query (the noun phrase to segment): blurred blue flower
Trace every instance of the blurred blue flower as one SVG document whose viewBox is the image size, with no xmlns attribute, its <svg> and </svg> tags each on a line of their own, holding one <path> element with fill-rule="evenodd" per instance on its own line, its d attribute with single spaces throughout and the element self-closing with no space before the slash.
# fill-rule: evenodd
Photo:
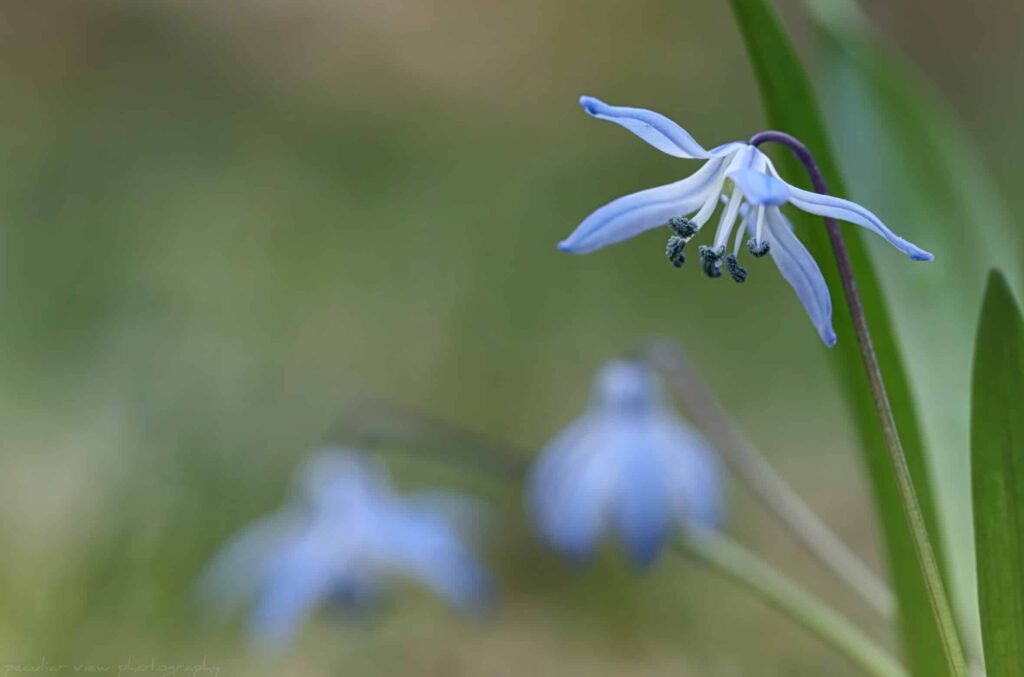
<svg viewBox="0 0 1024 677">
<path fill-rule="evenodd" d="M 221 615 L 252 599 L 248 631 L 254 643 L 269 648 L 285 647 L 307 618 L 326 602 L 338 603 L 350 607 L 366 607 L 378 597 L 385 578 L 399 574 L 423 584 L 460 609 L 475 612 L 485 607 L 493 594 L 490 576 L 464 544 L 449 518 L 452 506 L 466 510 L 466 500 L 434 494 L 429 501 L 415 496 L 399 496 L 392 490 L 382 469 L 365 456 L 351 451 L 333 450 L 318 453 L 300 469 L 296 502 L 253 524 L 224 545 L 199 581 L 200 594 Z"/>
<path fill-rule="evenodd" d="M 651 565 L 675 529 L 688 526 L 708 528 L 718 526 L 723 516 L 722 478 L 717 456 L 700 435 L 669 410 L 654 372 L 639 362 L 617 361 L 605 365 L 597 375 L 591 403 L 587 411 L 547 445 L 532 469 L 528 489 L 528 501 L 537 531 L 545 541 L 571 558 L 581 561 L 591 556 L 605 531 L 617 531 L 636 565 Z"/>
<path fill-rule="evenodd" d="M 748 272 L 738 262 L 744 233 L 749 234 L 748 249 L 757 258 L 770 252 L 782 275 L 794 289 L 823 341 L 830 347 L 837 340 L 831 324 L 831 302 L 828 287 L 814 259 L 794 234 L 792 226 L 779 208 L 787 202 L 808 213 L 847 221 L 871 230 L 914 260 L 931 260 L 934 256 L 892 233 L 872 212 L 850 201 L 803 190 L 783 181 L 767 156 L 751 144 L 731 142 L 706 151 L 684 129 L 658 113 L 642 109 L 611 106 L 593 97 L 581 97 L 580 104 L 589 115 L 621 125 L 664 153 L 680 158 L 706 160 L 697 172 L 680 181 L 621 197 L 591 213 L 558 247 L 563 251 L 583 255 L 667 223 L 672 231 L 665 253 L 677 268 L 685 261 L 685 246 L 715 213 L 720 201 L 725 203 L 711 244 L 699 247 L 701 267 L 709 277 L 721 277 L 723 264 L 735 281 L 744 282 Z M 726 253 L 734 227 L 736 232 L 730 253 Z M 729 181 L 732 187 L 728 197 L 723 195 Z"/>
</svg>

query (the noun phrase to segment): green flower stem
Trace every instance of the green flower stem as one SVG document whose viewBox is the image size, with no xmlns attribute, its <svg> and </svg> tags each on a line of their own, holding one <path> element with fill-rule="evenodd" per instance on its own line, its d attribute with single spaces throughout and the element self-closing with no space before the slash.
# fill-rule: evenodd
<svg viewBox="0 0 1024 677">
<path fill-rule="evenodd" d="M 907 677 L 907 673 L 901 665 L 872 639 L 824 602 L 780 573 L 770 565 L 728 537 L 715 532 L 706 531 L 687 534 L 681 541 L 682 549 L 745 587 L 804 627 L 842 654 L 852 664 L 860 668 L 867 674 L 877 677 Z"/>
<path fill-rule="evenodd" d="M 871 607 L 887 618 L 891 618 L 895 610 L 894 597 L 888 585 L 870 570 L 828 527 L 770 464 L 754 445 L 740 431 L 694 368 L 679 345 L 667 339 L 648 342 L 638 351 L 645 361 L 661 373 L 670 389 L 742 482 L 762 501 L 807 549 Z"/>
<path fill-rule="evenodd" d="M 968 677 L 966 662 L 951 607 L 946 593 L 899 435 L 857 287 L 850 258 L 839 226 L 835 219 L 825 217 L 828 235 L 834 251 L 847 304 L 851 315 L 860 351 L 906 517 L 912 536 L 918 563 L 923 575 L 933 614 L 936 620 L 950 672 L 955 677 Z M 790 135 L 775 130 L 756 134 L 749 142 L 755 146 L 767 142 L 775 142 L 788 147 L 809 172 L 815 192 L 829 194 L 824 178 L 813 156 L 804 144 Z"/>
</svg>

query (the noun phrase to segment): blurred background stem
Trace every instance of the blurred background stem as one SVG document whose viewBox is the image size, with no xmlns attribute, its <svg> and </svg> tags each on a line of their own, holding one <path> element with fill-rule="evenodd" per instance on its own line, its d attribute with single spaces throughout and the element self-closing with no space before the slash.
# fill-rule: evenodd
<svg viewBox="0 0 1024 677">
<path fill-rule="evenodd" d="M 757 595 L 763 600 L 778 609 L 841 653 L 853 664 L 863 669 L 865 673 L 879 677 L 906 677 L 907 673 L 900 664 L 868 636 L 820 599 L 779 573 L 771 565 L 726 536 L 715 532 L 691 532 L 681 542 L 682 549 Z"/>
<path fill-rule="evenodd" d="M 685 353 L 677 343 L 668 339 L 658 339 L 644 344 L 638 352 L 648 363 L 662 374 L 675 397 L 689 413 L 692 420 L 710 440 L 738 477 L 778 518 L 796 537 L 804 547 L 870 606 L 887 618 L 891 618 L 894 611 L 894 597 L 887 584 L 869 569 L 867 565 L 840 540 L 742 433 L 686 357 Z"/>
<path fill-rule="evenodd" d="M 518 482 L 527 471 L 529 455 L 502 441 L 466 429 L 420 410 L 383 400 L 360 400 L 350 405 L 324 437 L 327 444 L 349 445 L 369 450 L 379 450 L 385 448 L 427 455 L 430 461 L 440 462 L 498 479 Z"/>
</svg>

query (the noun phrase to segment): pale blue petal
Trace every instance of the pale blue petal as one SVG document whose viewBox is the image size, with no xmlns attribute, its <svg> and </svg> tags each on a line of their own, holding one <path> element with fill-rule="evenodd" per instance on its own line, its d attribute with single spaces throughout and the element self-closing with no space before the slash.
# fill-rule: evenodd
<svg viewBox="0 0 1024 677">
<path fill-rule="evenodd" d="M 582 562 L 590 558 L 596 549 L 603 527 L 603 517 L 609 498 L 607 487 L 612 479 L 603 458 L 593 458 L 585 465 L 577 469 L 574 477 L 563 483 L 558 494 L 553 497 L 557 510 L 548 515 L 547 532 L 551 545 L 562 551 L 570 559 Z"/>
<path fill-rule="evenodd" d="M 901 238 L 887 228 L 881 220 L 867 209 L 851 201 L 808 191 L 787 184 L 790 195 L 789 201 L 795 206 L 811 214 L 838 219 L 859 225 L 872 231 L 881 236 L 912 259 L 920 261 L 929 261 L 935 258 L 932 254 Z"/>
<path fill-rule="evenodd" d="M 297 515 L 287 512 L 269 516 L 252 523 L 222 546 L 203 572 L 196 586 L 196 591 L 199 601 L 215 620 L 222 621 L 254 595 L 261 581 L 266 563 L 272 552 L 286 542 L 297 521 Z"/>
<path fill-rule="evenodd" d="M 391 492 L 385 470 L 375 461 L 361 453 L 343 448 L 327 448 L 314 453 L 300 468 L 297 474 L 297 488 L 300 497 L 313 512 L 320 514 L 348 514 L 370 510 L 373 504 Z"/>
<path fill-rule="evenodd" d="M 582 462 L 593 427 L 593 416 L 585 415 L 574 421 L 544 447 L 530 470 L 527 488 L 527 499 L 529 510 L 536 532 L 549 541 L 553 541 L 551 525 L 556 521 L 560 510 L 563 484 L 571 478 L 573 464 Z"/>
<path fill-rule="evenodd" d="M 691 176 L 674 183 L 638 192 L 618 199 L 598 209 L 585 219 L 566 239 L 559 243 L 558 248 L 563 251 L 575 254 L 585 254 L 628 239 L 666 223 L 670 217 L 688 215 L 700 207 L 710 189 L 715 185 L 723 160 L 711 160 Z"/>
<path fill-rule="evenodd" d="M 703 527 L 718 527 L 724 520 L 725 508 L 722 471 L 715 451 L 700 434 L 682 420 L 664 410 L 652 419 L 650 434 L 660 455 L 665 480 L 671 499 L 673 516 L 685 525 Z"/>
<path fill-rule="evenodd" d="M 623 540 L 634 563 L 642 568 L 651 565 L 660 553 L 669 534 L 671 512 L 665 477 L 666 468 L 662 467 L 658 451 L 652 446 L 658 442 L 652 438 L 646 416 L 634 419 L 634 424 L 622 427 L 616 431 L 618 439 L 615 443 L 621 445 L 619 474 L 620 492 L 616 505 L 616 517 Z"/>
<path fill-rule="evenodd" d="M 217 620 L 222 621 L 254 595 L 265 573 L 266 564 L 272 553 L 286 543 L 289 534 L 297 524 L 298 516 L 292 512 L 283 512 L 256 521 L 233 537 L 221 548 L 201 575 L 196 586 L 196 593 L 201 604 Z"/>
<path fill-rule="evenodd" d="M 548 446 L 532 472 L 530 485 L 531 499 L 537 531 L 550 544 L 572 559 L 585 560 L 594 553 L 603 525 L 603 518 L 610 501 L 615 479 L 614 459 L 608 452 L 609 438 L 606 422 L 602 417 L 588 415 L 575 423 Z"/>
<path fill-rule="evenodd" d="M 790 196 L 787 184 L 763 171 L 759 171 L 752 169 L 741 169 L 729 173 L 728 177 L 737 185 L 749 203 L 757 205 L 776 206 L 783 204 L 788 201 Z"/>
<path fill-rule="evenodd" d="M 380 535 L 380 546 L 376 556 L 379 565 L 392 573 L 404 575 L 424 585 L 462 610 L 468 611 L 484 609 L 493 596 L 493 586 L 489 574 L 464 544 L 456 530 L 440 517 L 406 506 L 396 506 L 378 516 L 374 524 Z"/>
<path fill-rule="evenodd" d="M 686 159 L 706 159 L 711 155 L 681 127 L 663 115 L 645 109 L 611 106 L 593 97 L 583 96 L 579 101 L 584 110 L 593 117 L 615 123 L 629 130 L 648 143 L 661 151 L 673 156 Z"/>
<path fill-rule="evenodd" d="M 266 649 L 279 650 L 285 647 L 313 612 L 345 578 L 339 570 L 339 564 L 332 555 L 333 551 L 313 529 L 297 536 L 273 555 L 268 564 L 262 593 L 250 615 L 249 630 L 250 641 Z"/>
<path fill-rule="evenodd" d="M 837 339 L 831 323 L 832 306 L 829 291 L 822 274 L 814 259 L 794 234 L 792 226 L 777 207 L 768 207 L 766 213 L 765 224 L 766 238 L 770 244 L 770 253 L 783 276 L 795 291 L 824 343 L 829 347 L 833 347 Z"/>
<path fill-rule="evenodd" d="M 729 142 L 711 149 L 707 154 L 712 158 L 717 158 L 732 154 L 749 144 L 742 142 Z"/>
<path fill-rule="evenodd" d="M 682 516 L 687 525 L 705 528 L 717 528 L 725 522 L 725 505 L 723 472 L 716 453 L 710 445 L 698 432 L 676 417 L 665 416 L 660 426 L 672 436 L 674 447 L 677 451 L 676 458 L 671 462 L 676 490 L 682 498 Z"/>
</svg>

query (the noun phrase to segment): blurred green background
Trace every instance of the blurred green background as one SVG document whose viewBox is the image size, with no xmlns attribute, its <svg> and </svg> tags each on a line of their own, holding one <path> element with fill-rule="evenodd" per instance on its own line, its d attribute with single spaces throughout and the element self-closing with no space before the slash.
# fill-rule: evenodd
<svg viewBox="0 0 1024 677">
<path fill-rule="evenodd" d="M 354 398 L 376 395 L 410 405 L 533 450 L 585 406 L 593 368 L 642 337 L 661 333 L 680 339 L 738 420 L 834 528 L 873 564 L 881 561 L 854 438 L 824 351 L 796 299 L 769 263 L 754 263 L 744 287 L 667 265 L 660 231 L 588 257 L 567 257 L 553 247 L 591 210 L 618 195 L 674 180 L 692 167 L 651 150 L 624 132 L 588 119 L 575 104 L 579 93 L 658 110 L 682 122 L 705 146 L 748 136 L 764 126 L 750 67 L 726 2 L 392 0 L 7 2 L 2 2 L 0 167 L 0 500 L 0 665 L 197 664 L 204 660 L 227 675 L 432 674 L 853 675 L 844 662 L 770 609 L 691 562 L 670 554 L 647 576 L 637 576 L 613 553 L 585 573 L 573 572 L 531 540 L 516 491 L 416 462 L 394 463 L 398 483 L 414 487 L 442 482 L 490 500 L 496 525 L 482 549 L 501 577 L 503 603 L 492 619 L 467 622 L 425 594 L 408 589 L 371 621 L 319 618 L 285 659 L 270 661 L 245 647 L 238 627 L 203 624 L 189 596 L 195 577 L 222 539 L 283 500 L 294 468 Z M 1024 8 L 1016 0 L 942 1 L 871 0 L 866 13 L 951 103 L 1012 209 L 1021 206 Z M 892 638 L 855 599 L 835 584 L 737 487 L 733 494 L 732 532 L 891 643 Z M 813 75 L 828 89 L 820 38 L 802 3 L 778 3 Z M 879 206 L 890 226 L 929 247 L 927 223 L 906 228 Z M 985 225 L 965 220 L 964 242 Z"/>
</svg>

